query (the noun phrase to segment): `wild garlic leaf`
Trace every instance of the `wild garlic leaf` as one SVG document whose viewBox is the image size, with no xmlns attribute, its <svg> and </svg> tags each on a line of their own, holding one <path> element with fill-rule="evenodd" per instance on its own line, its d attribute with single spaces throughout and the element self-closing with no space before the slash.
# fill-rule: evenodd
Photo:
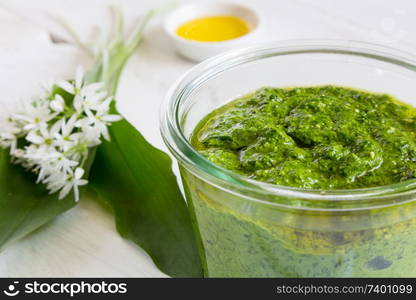
<svg viewBox="0 0 416 300">
<path fill-rule="evenodd" d="M 142 247 L 152 258 L 154 262 L 161 271 L 173 277 L 202 277 L 202 269 L 191 221 L 186 204 L 179 189 L 174 175 L 171 169 L 171 160 L 166 154 L 150 145 L 138 131 L 125 120 L 113 124 L 109 129 L 111 142 L 104 141 L 97 150 L 95 159 L 90 176 L 90 187 L 94 188 L 98 194 L 99 198 L 112 208 L 115 216 L 116 226 L 121 236 L 132 241 Z"/>
<path fill-rule="evenodd" d="M 10 157 L 7 150 L 0 149 L 0 250 L 2 250 L 12 242 L 28 234 L 51 220 L 55 217 L 75 206 L 76 203 L 72 194 L 58 201 L 58 195 L 54 194 L 50 195 L 43 184 L 37 184 L 35 175 L 26 171 L 18 165 L 10 164 Z"/>
</svg>

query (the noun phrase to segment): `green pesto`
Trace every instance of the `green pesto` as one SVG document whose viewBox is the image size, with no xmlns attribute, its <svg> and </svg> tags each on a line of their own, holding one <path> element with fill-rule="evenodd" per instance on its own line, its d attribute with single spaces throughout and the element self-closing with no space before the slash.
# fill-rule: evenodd
<svg viewBox="0 0 416 300">
<path fill-rule="evenodd" d="M 345 189 L 375 187 L 401 182 L 416 177 L 416 110 L 389 95 L 336 86 L 316 86 L 318 87 L 262 88 L 251 94 L 242 97 L 214 111 L 201 121 L 194 133 L 192 140 L 193 146 L 208 159 L 222 167 L 257 180 L 274 184 L 304 188 L 323 189 Z"/>
</svg>

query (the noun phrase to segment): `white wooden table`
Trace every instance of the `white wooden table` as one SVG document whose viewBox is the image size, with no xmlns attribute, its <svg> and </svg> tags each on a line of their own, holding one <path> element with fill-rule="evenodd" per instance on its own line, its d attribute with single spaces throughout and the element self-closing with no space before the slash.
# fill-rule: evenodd
<svg viewBox="0 0 416 300">
<path fill-rule="evenodd" d="M 84 59 L 81 53 L 69 45 L 55 45 L 50 42 L 47 32 L 63 35 L 62 30 L 49 18 L 50 14 L 63 17 L 85 38 L 92 27 L 109 19 L 107 7 L 112 3 L 120 5 L 129 20 L 144 13 L 150 8 L 159 6 L 172 2 L 160 0 L 122 0 L 118 1 L 96 0 L 39 0 L 35 1 L 19 0 L 0 0 L 0 85 L 2 104 L 32 95 L 38 90 L 41 83 L 53 78 L 70 77 L 78 61 Z M 73 276 L 134 277 L 157 277 L 164 276 L 141 249 L 120 237 L 116 232 L 112 216 L 89 199 L 82 199 L 80 205 L 9 248 L 0 255 L 0 277 L 43 276 L 69 277 Z M 256 6 L 265 23 L 265 32 L 263 40 L 303 39 L 308 38 L 328 38 L 362 40 L 384 44 L 411 52 L 416 50 L 416 1 L 410 0 L 381 1 L 377 0 L 256 0 Z M 128 65 L 122 77 L 118 98 L 120 111 L 156 146 L 165 149 L 158 131 L 158 109 L 166 91 L 176 78 L 194 65 L 175 54 L 161 28 L 162 15 L 155 19 L 147 31 L 148 38 Z M 248 0 L 234 2 L 254 3 Z"/>
</svg>

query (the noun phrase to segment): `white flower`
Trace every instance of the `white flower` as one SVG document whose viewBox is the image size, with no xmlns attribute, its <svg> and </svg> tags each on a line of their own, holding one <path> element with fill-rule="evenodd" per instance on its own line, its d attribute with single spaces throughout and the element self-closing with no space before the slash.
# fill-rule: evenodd
<svg viewBox="0 0 416 300">
<path fill-rule="evenodd" d="M 30 102 L 25 102 L 20 113 L 8 114 L 6 118 L 0 118 L 0 147 L 10 148 L 12 161 L 37 174 L 37 182 L 42 182 L 51 193 L 59 192 L 59 199 L 63 198 L 73 189 L 75 201 L 79 201 L 79 186 L 87 185 L 87 180 L 82 178 L 84 174 L 83 164 L 88 157 L 90 147 L 98 146 L 101 142 L 101 137 L 110 138 L 107 127 L 113 122 L 120 120 L 121 116 L 109 113 L 110 105 L 113 100 L 110 96 L 106 99 L 107 93 L 103 91 L 103 83 L 86 84 L 83 70 L 79 67 L 74 81 L 62 81 L 58 85 L 67 92 L 73 95 L 73 100 L 65 98 L 60 93 L 52 94 L 52 84 L 50 91 L 46 90 L 43 97 Z M 16 147 L 24 140 L 25 146 L 21 149 Z"/>
<path fill-rule="evenodd" d="M 70 191 L 72 188 L 74 191 L 75 199 L 78 203 L 79 199 L 79 191 L 78 187 L 81 186 L 85 185 L 89 182 L 87 180 L 83 179 L 82 178 L 84 174 L 84 170 L 82 168 L 78 167 L 79 168 L 76 168 L 74 173 L 68 176 L 65 184 L 61 191 L 60 190 L 59 197 L 60 199 L 64 198 Z"/>
<path fill-rule="evenodd" d="M 79 202 L 79 186 L 87 185 L 88 181 L 82 178 L 84 174 L 84 170 L 78 166 L 74 172 L 66 173 L 62 172 L 58 172 L 53 174 L 48 178 L 43 181 L 46 183 L 50 192 L 50 193 L 54 193 L 60 190 L 59 199 L 63 199 L 72 189 L 74 191 L 75 201 Z"/>
<path fill-rule="evenodd" d="M 103 100 L 107 96 L 107 92 L 101 92 L 103 85 L 102 83 L 94 83 L 85 87 L 80 91 L 79 95 L 75 96 L 74 101 L 74 107 L 77 112 L 96 110 L 99 108 Z"/>
<path fill-rule="evenodd" d="M 0 147 L 5 148 L 10 148 L 10 152 L 13 153 L 17 146 L 17 137 L 21 132 L 22 130 L 16 121 L 7 116 L 3 116 L 0 120 Z"/>
<path fill-rule="evenodd" d="M 82 133 L 73 131 L 76 129 L 75 124 L 77 120 L 77 115 L 73 115 L 72 117 L 67 120 L 63 119 L 61 123 L 60 132 L 55 132 L 54 135 L 55 141 L 55 145 L 59 147 L 62 151 L 66 151 L 71 148 L 75 146 L 79 141 L 82 135 Z"/>
<path fill-rule="evenodd" d="M 21 149 L 15 149 L 17 150 L 13 151 L 13 155 L 17 158 L 23 158 L 25 155 L 25 151 Z"/>
<path fill-rule="evenodd" d="M 94 126 L 90 126 L 87 124 L 85 124 L 81 126 L 83 137 L 82 139 L 85 141 L 88 146 L 89 147 L 93 147 L 98 145 L 101 143 L 100 138 L 102 134 L 102 129 L 99 128 Z"/>
<path fill-rule="evenodd" d="M 25 152 L 23 156 L 26 160 L 26 164 L 32 171 L 37 173 L 38 177 L 37 182 L 42 181 L 48 175 L 53 172 L 52 166 L 54 159 L 58 156 L 58 152 L 54 148 L 50 147 L 41 147 L 35 144 L 31 144 L 25 148 Z"/>
<path fill-rule="evenodd" d="M 50 103 L 49 105 L 52 110 L 59 113 L 63 111 L 65 107 L 65 102 L 62 96 L 58 94 L 56 94 L 54 99 L 50 101 Z"/>
<path fill-rule="evenodd" d="M 58 120 L 49 130 L 46 126 L 41 126 L 36 130 L 34 130 L 30 131 L 26 137 L 26 140 L 32 143 L 45 148 L 55 147 L 56 143 L 55 136 L 58 132 L 61 126 L 61 124 L 63 120 Z"/>
<path fill-rule="evenodd" d="M 28 102 L 23 103 L 24 108 L 24 112 L 13 116 L 18 120 L 23 121 L 24 125 L 23 129 L 28 131 L 38 129 L 43 126 L 46 126 L 47 122 L 55 118 L 57 114 L 49 109 L 49 100 L 41 99 L 37 99 L 39 100 Z"/>
<path fill-rule="evenodd" d="M 41 147 L 40 145 L 36 144 L 30 144 L 23 149 L 19 149 L 17 150 L 24 151 L 23 157 L 27 160 L 31 162 L 36 164 L 40 164 L 44 161 L 48 161 L 52 156 L 52 152 L 55 152 L 55 149 L 52 147 Z"/>
<path fill-rule="evenodd" d="M 57 155 L 54 160 L 52 166 L 51 165 L 52 170 L 68 173 L 75 167 L 79 164 L 78 161 L 71 160 L 71 159 L 66 156 L 62 153 L 58 152 Z"/>
<path fill-rule="evenodd" d="M 51 151 L 45 154 L 46 159 L 42 159 L 38 161 L 38 182 L 44 181 L 46 177 L 50 177 L 52 173 L 53 174 L 58 174 L 64 178 L 65 178 L 65 174 L 71 174 L 74 167 L 78 166 L 78 162 L 70 159 L 62 153 L 58 151 Z"/>
<path fill-rule="evenodd" d="M 86 85 L 84 78 L 85 74 L 82 68 L 78 68 L 76 74 L 76 78 L 74 82 L 64 81 L 60 82 L 58 85 L 63 89 L 69 93 L 74 95 L 73 106 L 76 112 L 80 114 L 84 111 L 91 110 L 96 110 L 107 95 L 107 92 L 103 91 L 104 84 L 101 82 L 93 83 Z"/>
<path fill-rule="evenodd" d="M 115 122 L 121 120 L 121 116 L 112 114 L 108 114 L 108 110 L 109 104 L 113 99 L 109 98 L 103 102 L 95 113 L 88 110 L 85 112 L 87 116 L 79 120 L 75 125 L 78 126 L 86 133 L 86 136 L 90 135 L 94 136 L 99 139 L 102 135 L 106 140 L 110 139 L 107 126 L 112 122 Z"/>
<path fill-rule="evenodd" d="M 76 77 L 73 84 L 71 82 L 67 81 L 62 81 L 58 82 L 58 86 L 65 90 L 67 92 L 73 95 L 77 95 L 81 89 L 84 84 L 84 71 L 82 67 L 78 67 L 76 73 Z"/>
</svg>

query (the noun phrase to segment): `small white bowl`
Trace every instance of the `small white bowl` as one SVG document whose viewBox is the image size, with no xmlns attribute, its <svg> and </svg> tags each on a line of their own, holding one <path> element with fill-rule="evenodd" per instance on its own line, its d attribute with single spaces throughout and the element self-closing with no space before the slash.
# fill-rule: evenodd
<svg viewBox="0 0 416 300">
<path fill-rule="evenodd" d="M 246 46 L 253 42 L 259 27 L 260 23 L 258 15 L 255 10 L 244 5 L 234 3 L 214 2 L 208 2 L 204 3 L 196 3 L 183 5 L 177 8 L 168 15 L 165 21 L 164 26 L 167 33 L 171 39 L 177 51 L 183 56 L 193 61 L 201 61 L 222 52 L 241 47 Z M 242 19 L 247 22 L 250 27 L 250 32 L 240 37 L 224 41 L 214 42 L 203 42 L 186 39 L 181 37 L 176 33 L 179 26 L 186 22 L 197 18 L 209 16 L 218 16 L 220 15 L 234 16 Z"/>
</svg>

